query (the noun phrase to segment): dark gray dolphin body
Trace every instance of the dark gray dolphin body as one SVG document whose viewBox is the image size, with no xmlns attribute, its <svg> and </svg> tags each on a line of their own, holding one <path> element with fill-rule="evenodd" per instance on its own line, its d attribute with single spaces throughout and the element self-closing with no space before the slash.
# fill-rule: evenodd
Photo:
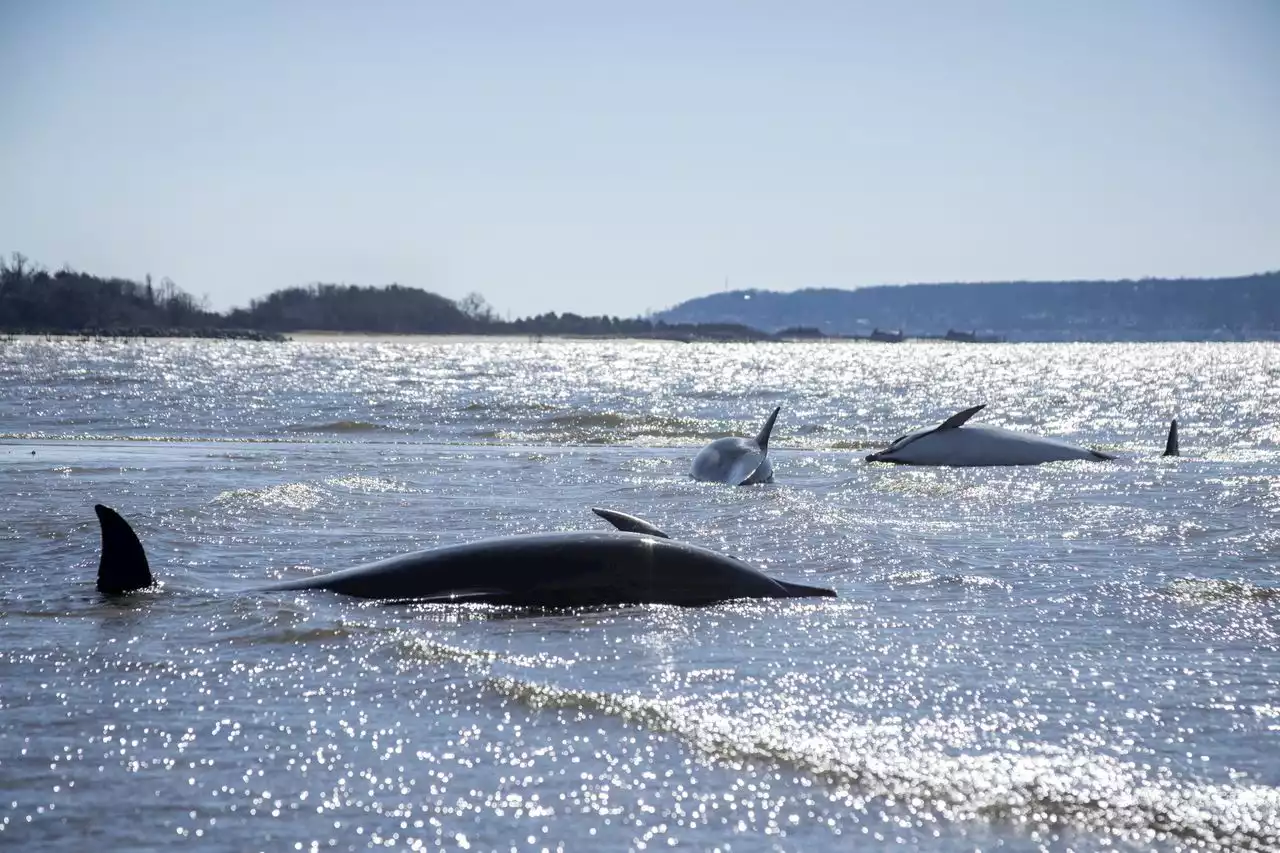
<svg viewBox="0 0 1280 853">
<path fill-rule="evenodd" d="M 655 603 L 696 607 L 739 598 L 835 597 L 833 590 L 776 580 L 736 559 L 691 544 L 674 542 L 650 523 L 617 511 L 596 509 L 596 513 L 622 530 L 516 535 L 410 553 L 335 572 L 265 586 L 263 590 L 326 590 L 365 599 L 452 603 L 477 603 L 534 607 L 569 607 Z M 102 532 L 102 550 L 97 587 L 103 593 L 116 595 L 151 586 L 153 580 L 142 545 L 128 523 L 111 508 L 96 505 Z"/>
<path fill-rule="evenodd" d="M 695 457 L 690 474 L 695 480 L 740 485 L 748 485 L 773 482 L 773 471 L 767 455 L 769 438 L 781 408 L 777 406 L 767 419 L 759 433 L 753 438 L 733 436 L 718 439 L 703 447 Z"/>
</svg>

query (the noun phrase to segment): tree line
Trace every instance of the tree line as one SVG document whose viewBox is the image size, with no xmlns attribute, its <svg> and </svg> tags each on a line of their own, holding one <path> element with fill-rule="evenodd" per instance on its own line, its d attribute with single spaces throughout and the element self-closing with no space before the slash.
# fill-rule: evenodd
<svg viewBox="0 0 1280 853">
<path fill-rule="evenodd" d="M 378 286 L 321 283 L 283 288 L 225 313 L 209 310 L 207 298 L 197 299 L 166 277 L 155 283 L 149 274 L 142 281 L 94 275 L 65 267 L 53 273 L 16 251 L 0 262 L 0 333 L 171 335 L 282 338 L 284 332 L 313 331 L 424 334 L 492 334 L 610 336 L 727 340 L 768 340 L 773 336 L 737 323 L 669 323 L 647 319 L 548 313 L 511 321 L 501 320 L 481 296 L 474 293 L 457 302 L 434 293 L 397 284 Z"/>
<path fill-rule="evenodd" d="M 208 310 L 206 302 L 197 300 L 166 277 L 155 283 L 149 274 L 142 282 L 115 277 L 106 278 L 77 271 L 66 266 L 54 273 L 32 262 L 20 252 L 13 252 L 8 259 L 0 259 L 0 327 L 5 331 L 78 331 L 92 329 L 171 326 L 180 327 L 221 326 L 224 318 Z"/>
</svg>

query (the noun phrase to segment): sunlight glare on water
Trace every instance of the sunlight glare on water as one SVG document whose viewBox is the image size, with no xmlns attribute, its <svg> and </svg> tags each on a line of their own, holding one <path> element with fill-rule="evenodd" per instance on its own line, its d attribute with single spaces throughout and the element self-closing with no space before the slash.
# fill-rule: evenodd
<svg viewBox="0 0 1280 853">
<path fill-rule="evenodd" d="M 961 850 L 1280 850 L 1280 580 L 1280 433 L 1271 410 L 1280 393 L 1280 348 L 1273 344 L 889 345 L 527 341 L 313 342 L 146 341 L 87 343 L 24 339 L 0 344 L 0 570 L 0 842 L 35 849 L 159 849 L 184 840 L 212 850 L 502 849 Z M 840 598 L 561 612 L 427 604 L 385 606 L 317 592 L 255 592 L 264 581 L 302 577 L 412 550 L 522 532 L 605 529 L 589 507 L 610 506 L 648 519 L 671 535 L 739 557 L 783 579 L 835 587 Z M 979 422 L 1061 437 L 1121 458 L 1020 468 L 907 468 L 864 463 L 868 450 L 983 401 Z M 99 550 L 95 502 L 117 507 L 140 533 L 161 588 L 106 602 L 92 588 Z M 691 481 L 688 467 L 699 446 L 721 435 L 753 435 L 777 405 L 783 409 L 769 447 L 777 482 L 743 489 Z M 1183 457 L 1160 458 L 1170 418 L 1181 420 Z"/>
</svg>

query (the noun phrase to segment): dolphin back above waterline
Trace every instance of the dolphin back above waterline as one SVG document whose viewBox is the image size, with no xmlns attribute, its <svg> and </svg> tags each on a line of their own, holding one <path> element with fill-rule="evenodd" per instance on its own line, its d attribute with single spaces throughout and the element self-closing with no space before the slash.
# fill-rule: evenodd
<svg viewBox="0 0 1280 853">
<path fill-rule="evenodd" d="M 702 606 L 735 599 L 756 598 L 835 597 L 833 590 L 774 579 L 736 559 L 695 545 L 673 541 L 650 523 L 618 511 L 597 509 L 596 513 L 620 530 L 523 534 L 413 552 L 338 571 L 257 587 L 257 591 L 325 590 L 364 599 L 449 603 L 470 603 L 534 607 L 565 607 L 643 604 Z M 95 505 L 103 538 L 97 585 L 102 594 L 121 595 L 155 584 L 144 549 L 132 527 L 113 508 Z"/>
<path fill-rule="evenodd" d="M 773 470 L 767 454 L 770 436 L 780 410 L 780 406 L 774 409 L 755 438 L 735 436 L 724 437 L 711 442 L 702 448 L 693 461 L 690 476 L 698 481 L 723 483 L 733 485 L 749 485 L 773 482 Z"/>
<path fill-rule="evenodd" d="M 1062 440 L 993 426 L 966 424 L 970 419 L 987 405 L 981 404 L 956 413 L 935 427 L 917 430 L 896 439 L 885 448 L 866 457 L 866 462 L 884 462 L 907 465 L 964 467 L 1034 465 L 1050 462 L 1075 460 L 1108 461 L 1116 459 L 1113 455 L 1075 445 Z M 1177 420 L 1172 420 L 1166 443 L 1164 456 L 1178 456 Z"/>
</svg>

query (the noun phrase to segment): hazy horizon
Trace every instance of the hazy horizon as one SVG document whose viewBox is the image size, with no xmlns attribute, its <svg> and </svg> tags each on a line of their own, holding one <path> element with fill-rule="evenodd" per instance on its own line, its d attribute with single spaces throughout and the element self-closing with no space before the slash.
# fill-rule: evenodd
<svg viewBox="0 0 1280 853">
<path fill-rule="evenodd" d="M 221 311 L 281 288 L 315 281 L 411 285 L 457 299 L 477 291 L 500 313 L 522 316 L 550 311 L 635 316 L 725 288 L 781 290 L 958 281 L 1227 277 L 1280 268 L 1280 6 L 1261 0 L 1057 4 L 1001 2 L 896 6 L 841 2 L 656 4 L 630 8 L 571 2 L 455 7 L 430 3 L 230 2 L 200 7 L 145 0 L 0 6 L 0 93 L 8 107 L 0 121 L 0 250 L 104 275 L 168 277 Z"/>
</svg>

